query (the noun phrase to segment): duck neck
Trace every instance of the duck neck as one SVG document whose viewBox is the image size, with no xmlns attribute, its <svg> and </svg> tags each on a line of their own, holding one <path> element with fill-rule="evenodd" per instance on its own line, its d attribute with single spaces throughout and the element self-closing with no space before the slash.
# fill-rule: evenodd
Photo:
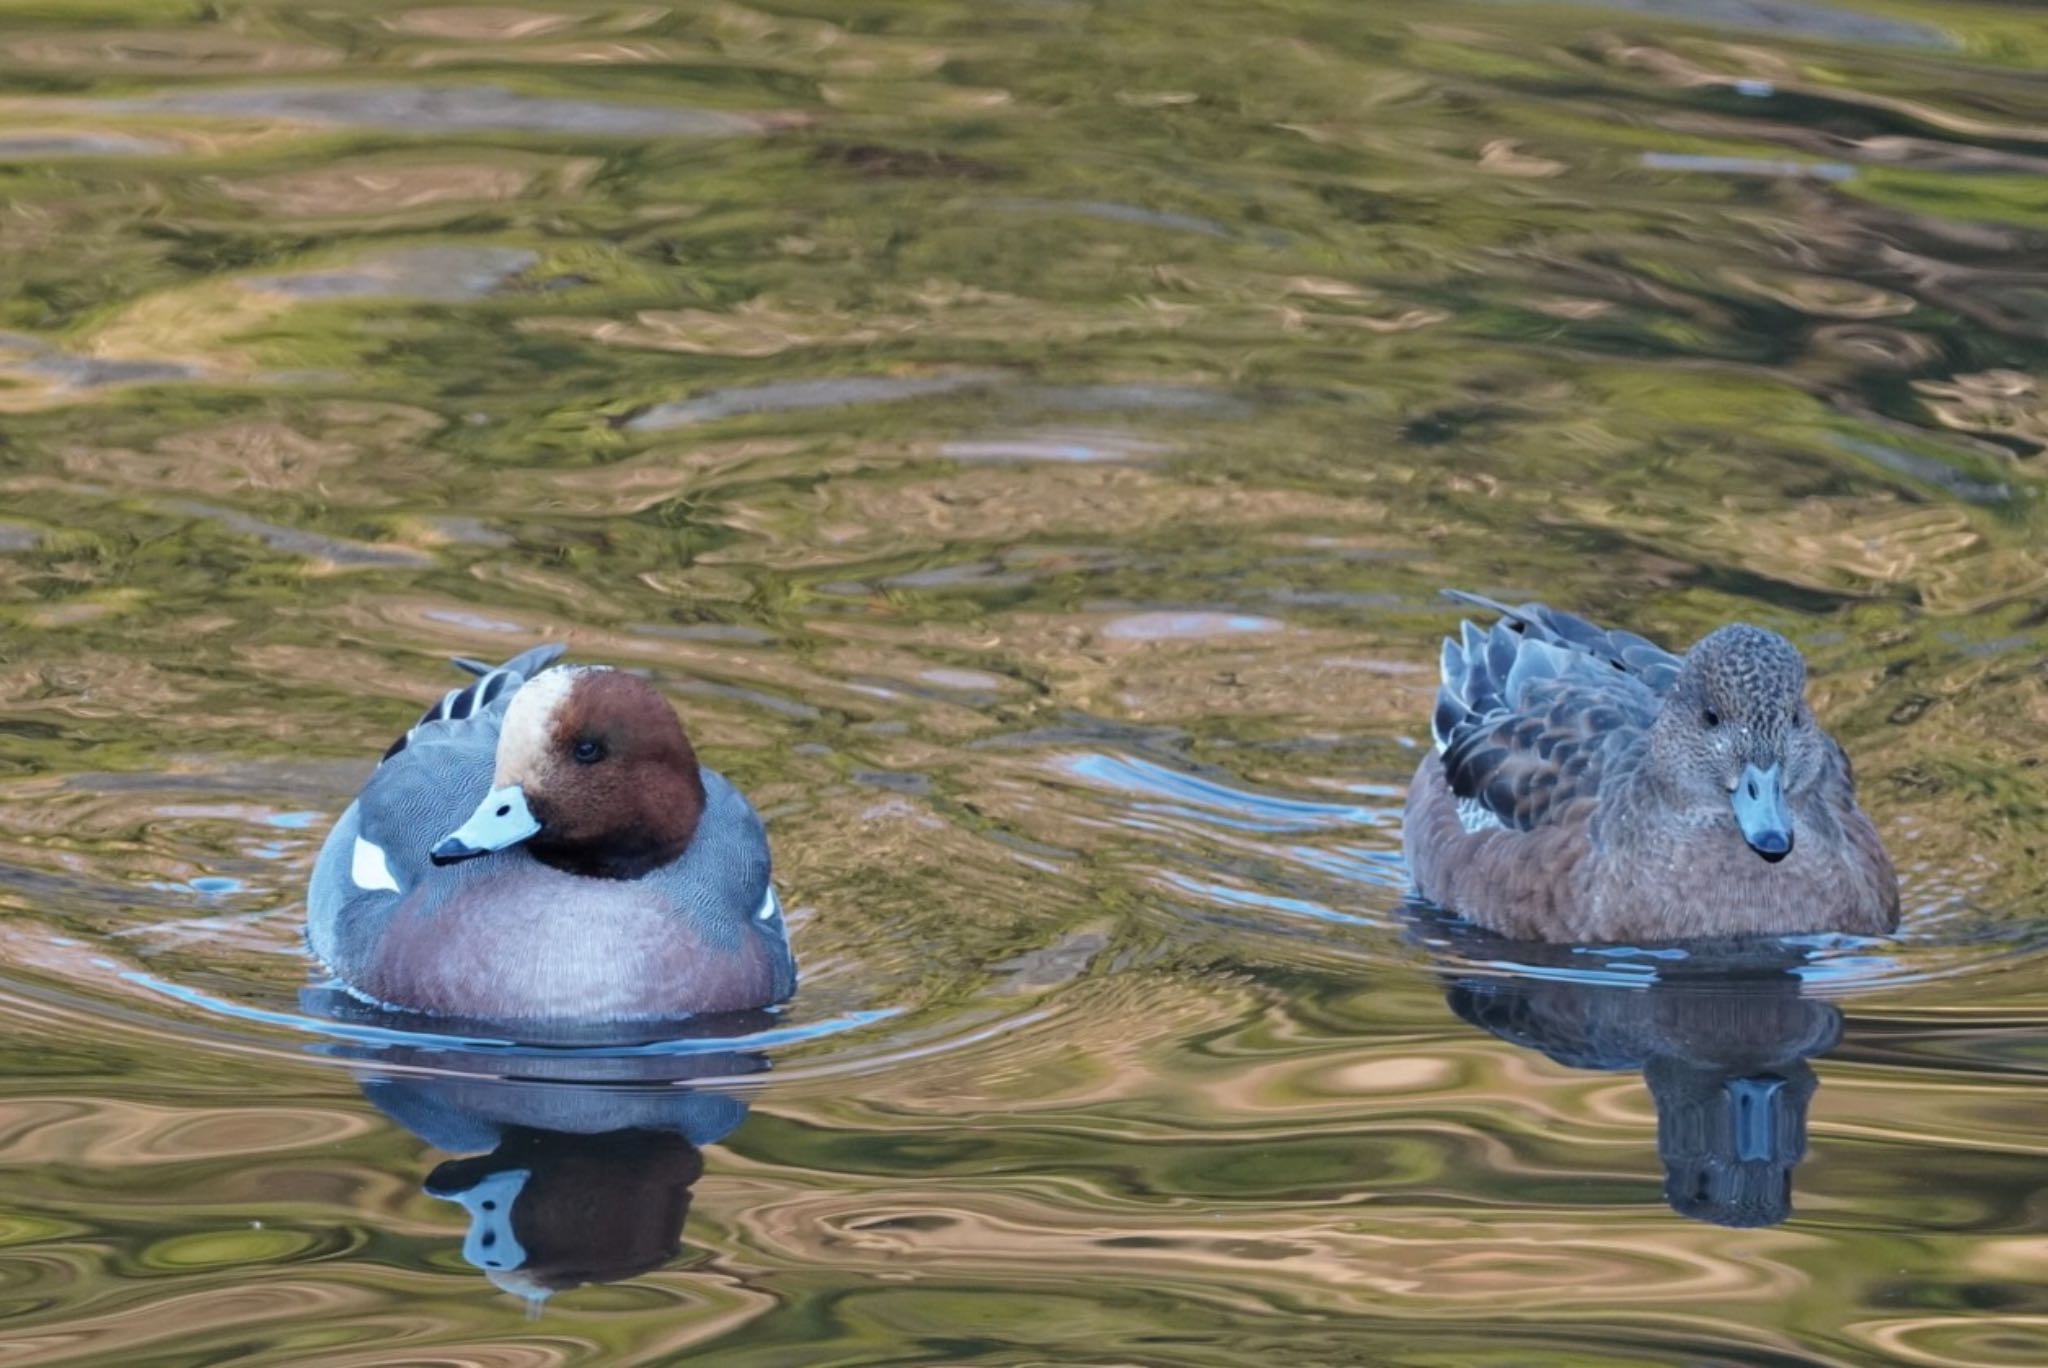
<svg viewBox="0 0 2048 1368">
<path fill-rule="evenodd" d="M 1618 793 L 1624 786 L 1630 793 L 1633 801 L 1648 801 L 1667 806 L 1678 804 L 1680 797 L 1677 785 L 1671 782 L 1665 763 L 1661 760 L 1658 738 L 1654 730 L 1634 742 L 1632 749 L 1615 758 L 1621 762 L 1614 767 L 1614 772 L 1624 777 L 1624 784 L 1615 786 Z"/>
<path fill-rule="evenodd" d="M 609 842 L 601 846 L 563 843 L 552 844 L 537 839 L 529 844 L 531 855 L 542 863 L 561 871 L 583 877 L 627 881 L 641 878 L 679 859 L 689 845 L 687 838 L 680 842 L 639 843 L 625 844 Z"/>
</svg>

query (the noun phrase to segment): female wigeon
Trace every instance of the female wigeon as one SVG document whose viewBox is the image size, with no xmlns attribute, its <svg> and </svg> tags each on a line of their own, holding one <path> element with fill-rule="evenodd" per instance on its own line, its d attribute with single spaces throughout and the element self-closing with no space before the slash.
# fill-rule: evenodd
<svg viewBox="0 0 2048 1368">
<path fill-rule="evenodd" d="M 1451 590 L 1451 597 L 1492 610 L 1503 618 L 1487 632 L 1463 623 L 1461 640 L 1445 640 L 1431 752 L 1417 769 L 1406 804 L 1404 850 L 1422 896 L 1506 937 L 1553 941 L 1651 941 L 1824 932 L 1885 933 L 1897 924 L 1899 895 L 1893 867 L 1854 794 L 1849 761 L 1804 703 L 1805 667 L 1797 648 L 1774 632 L 1739 623 L 1718 628 L 1679 657 L 1627 632 L 1608 631 L 1538 603 L 1512 608 Z"/>
<path fill-rule="evenodd" d="M 795 989 L 795 969 L 778 900 L 770 884 L 770 854 L 761 822 L 737 788 L 698 761 L 673 709 L 646 680 L 604 667 L 554 666 L 562 646 L 532 648 L 497 669 L 462 660 L 478 679 L 446 696 L 392 746 L 323 844 L 308 891 L 308 940 L 313 951 L 353 993 L 386 1006 L 468 1019 L 565 1023 L 649 1020 L 755 1008 L 781 1001 Z"/>
</svg>

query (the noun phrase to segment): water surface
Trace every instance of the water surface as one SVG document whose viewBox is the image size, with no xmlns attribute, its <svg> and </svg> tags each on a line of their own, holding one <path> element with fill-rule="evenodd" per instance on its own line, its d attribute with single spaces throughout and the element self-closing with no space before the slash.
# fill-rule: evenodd
<svg viewBox="0 0 2048 1368">
<path fill-rule="evenodd" d="M 0 16 L 0 1343 L 0 1365 L 736 1364 L 2037 1365 L 2048 1361 L 2043 1228 L 2048 656 L 2048 255 L 2048 28 L 2022 3 L 923 4 L 185 7 L 107 0 Z M 789 1010 L 627 1050 L 513 1051 L 484 1032 L 419 1032 L 309 991 L 300 894 L 320 838 L 390 738 L 455 679 L 447 656 L 505 657 L 540 639 L 653 675 L 768 819 L 805 985 Z M 1790 634 L 1903 874 L 1907 920 L 1896 942 L 1819 941 L 1733 965 L 1489 945 L 1406 906 L 1399 809 L 1428 718 L 1445 584 L 1560 605 L 1680 645 L 1733 616 Z"/>
</svg>

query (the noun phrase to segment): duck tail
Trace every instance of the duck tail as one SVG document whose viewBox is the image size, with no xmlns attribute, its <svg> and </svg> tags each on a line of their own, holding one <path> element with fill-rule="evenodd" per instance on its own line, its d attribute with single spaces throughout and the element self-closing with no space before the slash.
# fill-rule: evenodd
<svg viewBox="0 0 2048 1368">
<path fill-rule="evenodd" d="M 1535 602 L 1513 608 L 1478 594 L 1447 588 L 1441 592 L 1453 601 L 1486 609 L 1500 616 L 1502 621 L 1494 630 L 1504 629 L 1518 637 L 1591 657 L 1638 678 L 1661 694 L 1676 677 L 1680 662 L 1678 656 L 1631 632 L 1602 628 L 1585 619 Z"/>
<path fill-rule="evenodd" d="M 1444 597 L 1466 605 L 1485 609 L 1511 621 L 1519 621 L 1523 617 L 1521 612 L 1497 601 L 1472 592 L 1447 587 L 1440 590 Z"/>
<path fill-rule="evenodd" d="M 488 676 L 500 670 L 523 677 L 531 677 L 556 661 L 568 648 L 562 643 L 543 643 L 518 654 L 498 667 L 470 657 L 451 657 L 451 663 L 464 672 L 480 678 Z"/>
</svg>

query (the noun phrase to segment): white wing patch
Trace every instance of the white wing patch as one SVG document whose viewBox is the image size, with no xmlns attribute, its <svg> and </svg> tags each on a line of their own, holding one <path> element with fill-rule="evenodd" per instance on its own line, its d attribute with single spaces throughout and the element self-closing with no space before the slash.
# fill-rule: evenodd
<svg viewBox="0 0 2048 1368">
<path fill-rule="evenodd" d="M 771 883 L 766 892 L 762 903 L 755 915 L 756 919 L 765 922 L 774 920 L 781 912 L 778 896 Z"/>
<path fill-rule="evenodd" d="M 354 843 L 351 870 L 351 879 L 357 887 L 366 890 L 386 890 L 399 893 L 400 887 L 389 867 L 383 848 L 358 835 Z"/>
<path fill-rule="evenodd" d="M 1458 798 L 1456 805 L 1457 814 L 1465 831 L 1469 833 L 1505 829 L 1505 825 L 1495 813 L 1475 797 Z"/>
</svg>

